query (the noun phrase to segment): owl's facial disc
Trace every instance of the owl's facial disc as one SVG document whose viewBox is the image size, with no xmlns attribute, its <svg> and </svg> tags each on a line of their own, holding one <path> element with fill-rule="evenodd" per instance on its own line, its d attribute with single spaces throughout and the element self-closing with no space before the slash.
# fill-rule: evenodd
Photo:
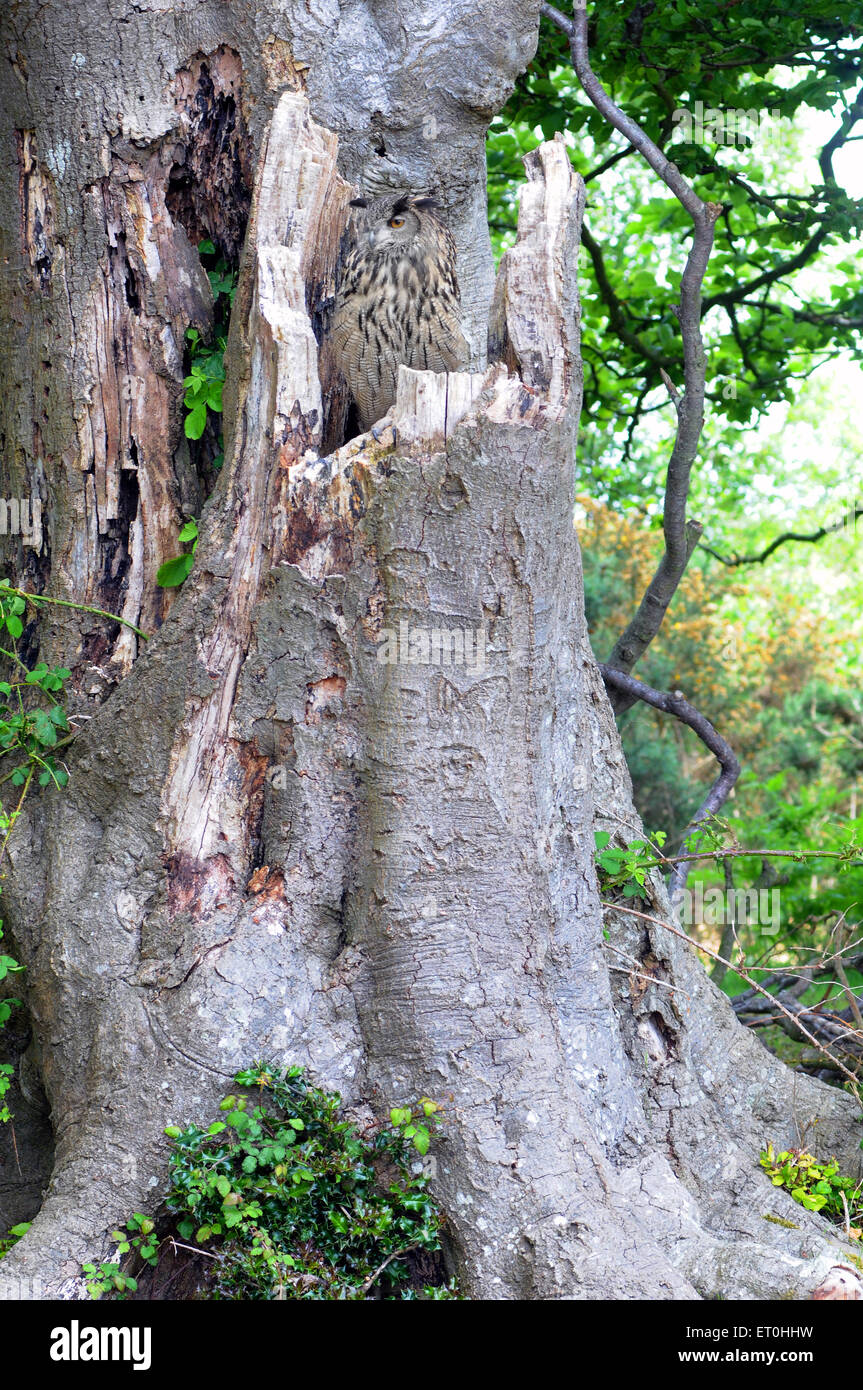
<svg viewBox="0 0 863 1390">
<path fill-rule="evenodd" d="M 367 235 L 370 250 L 377 252 L 391 252 L 403 249 L 418 233 L 420 225 L 418 215 L 409 208 L 390 208 L 389 213 L 369 227 Z"/>
</svg>

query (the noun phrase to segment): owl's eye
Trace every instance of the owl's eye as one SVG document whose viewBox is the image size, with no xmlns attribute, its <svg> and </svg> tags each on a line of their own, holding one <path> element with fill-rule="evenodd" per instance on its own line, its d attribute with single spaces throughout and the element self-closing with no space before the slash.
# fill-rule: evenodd
<svg viewBox="0 0 863 1390">
<path fill-rule="evenodd" d="M 399 228 L 404 225 L 405 218 L 396 216 L 390 219 L 388 225 L 393 228 Z"/>
</svg>

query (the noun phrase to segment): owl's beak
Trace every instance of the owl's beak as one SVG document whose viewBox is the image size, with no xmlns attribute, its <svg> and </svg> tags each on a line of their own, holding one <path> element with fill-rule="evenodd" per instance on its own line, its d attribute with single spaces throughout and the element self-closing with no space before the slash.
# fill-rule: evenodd
<svg viewBox="0 0 863 1390">
<path fill-rule="evenodd" d="M 375 249 L 378 228 L 373 228 L 368 231 L 367 235 L 369 247 L 372 251 Z"/>
</svg>

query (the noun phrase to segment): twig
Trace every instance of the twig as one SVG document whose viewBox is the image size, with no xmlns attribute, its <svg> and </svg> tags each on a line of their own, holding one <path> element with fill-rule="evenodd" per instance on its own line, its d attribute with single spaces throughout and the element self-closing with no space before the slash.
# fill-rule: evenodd
<svg viewBox="0 0 863 1390">
<path fill-rule="evenodd" d="M 191 1246 L 178 1241 L 173 1236 L 169 1236 L 169 1242 L 174 1250 L 181 1248 L 201 1256 L 212 1259 L 218 1259 L 218 1255 Z"/>
<path fill-rule="evenodd" d="M 852 990 L 839 952 L 833 959 L 833 968 L 838 977 L 855 1023 L 858 1030 L 863 1034 L 863 1019 L 857 998 Z"/>
<path fill-rule="evenodd" d="M 638 968 L 639 962 L 634 958 L 605 940 L 604 947 L 628 962 L 630 968 L 611 965 L 610 969 L 619 971 L 643 980 L 650 984 L 663 986 L 675 993 L 680 988 L 668 982 L 643 973 Z"/>
<path fill-rule="evenodd" d="M 0 846 L 0 863 L 6 853 L 12 831 L 19 817 L 31 784 L 35 769 L 31 766 L 27 773 L 17 805 L 8 818 L 6 833 Z M 0 873 L 0 879 L 4 878 L 6 874 Z"/>
<path fill-rule="evenodd" d="M 719 952 L 729 957 L 736 946 L 743 955 L 737 932 L 738 921 L 737 898 L 734 887 L 734 861 L 726 858 L 723 862 L 723 877 L 726 903 L 730 908 L 719 944 Z M 710 978 L 720 987 L 727 972 L 727 966 L 720 962 L 715 962 Z"/>
<path fill-rule="evenodd" d="M 20 1161 L 14 1124 L 10 1118 L 9 1124 L 17 1168 L 19 1177 L 23 1177 Z"/>
<path fill-rule="evenodd" d="M 779 858 L 789 858 L 801 863 L 808 859 L 848 859 L 848 851 L 811 851 L 747 850 L 735 848 L 730 850 L 716 849 L 708 849 L 679 854 L 672 859 L 662 857 L 657 863 L 671 864 L 677 862 L 702 860 L 712 858 L 717 860 L 730 857 Z M 853 846 L 854 854 L 863 858 L 863 847 Z"/>
<path fill-rule="evenodd" d="M 607 665 L 600 665 L 600 670 L 606 683 L 626 692 L 632 697 L 672 715 L 693 730 L 716 758 L 720 766 L 720 773 L 684 832 L 678 854 L 666 862 L 672 866 L 669 890 L 673 908 L 679 900 L 686 885 L 688 856 L 684 856 L 686 841 L 699 824 L 716 814 L 726 800 L 740 773 L 740 764 L 731 747 L 708 720 L 686 701 L 680 692 L 662 692 L 654 689 L 632 676 Z"/>
<path fill-rule="evenodd" d="M 854 504 L 840 520 L 809 533 L 785 532 L 778 536 L 760 552 L 743 556 L 735 555 L 729 557 L 723 555 L 702 541 L 699 547 L 726 566 L 731 567 L 754 564 L 762 564 L 782 545 L 790 542 L 815 544 L 825 537 L 842 529 L 847 525 L 854 525 L 859 517 L 863 515 L 863 505 Z"/>
<path fill-rule="evenodd" d="M 418 1247 L 418 1242 L 415 1242 L 404 1249 L 393 1252 L 364 1283 L 361 1290 L 361 1295 L 365 1295 L 376 1281 L 380 1275 L 392 1261 L 409 1253 Z"/>
<path fill-rule="evenodd" d="M 846 1197 L 844 1191 L 840 1188 L 840 1195 L 843 1205 L 845 1220 L 845 1228 L 846 1238 L 849 1242 L 851 1238 L 850 1231 L 850 1215 Z"/>
<path fill-rule="evenodd" d="M 129 621 L 120 616 L 95 607 L 44 595 L 37 595 L 21 590 L 10 588 L 4 591 L 12 593 L 30 601 L 34 606 L 46 604 L 71 608 L 105 618 L 129 628 L 145 641 L 149 640 L 149 635 Z"/>
<path fill-rule="evenodd" d="M 828 1057 L 835 1066 L 852 1084 L 856 1090 L 860 1083 L 859 1077 L 847 1069 L 844 1064 L 830 1052 L 828 1048 L 809 1032 L 801 1022 L 773 995 L 756 981 L 752 979 L 744 969 L 723 958 L 710 948 L 695 940 L 686 933 L 660 918 L 625 906 L 623 904 L 601 901 L 601 906 L 611 911 L 626 913 L 663 928 L 684 941 L 696 950 L 706 954 L 716 961 L 720 961 L 732 969 L 754 989 L 772 1002 L 794 1025 L 823 1056 Z"/>
</svg>

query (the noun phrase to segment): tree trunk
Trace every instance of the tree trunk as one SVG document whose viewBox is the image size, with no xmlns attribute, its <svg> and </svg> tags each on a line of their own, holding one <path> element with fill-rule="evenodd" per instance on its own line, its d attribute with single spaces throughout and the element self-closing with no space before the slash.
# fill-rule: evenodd
<svg viewBox="0 0 863 1390">
<path fill-rule="evenodd" d="M 29 1233 L 2 1262 L 3 1288 L 23 1297 L 81 1296 L 80 1261 L 104 1255 L 106 1230 L 157 1199 L 166 1169 L 165 1124 L 205 1118 L 236 1069 L 261 1056 L 307 1065 L 315 1080 L 378 1112 L 426 1093 L 448 1105 L 433 1179 L 469 1294 L 499 1299 L 805 1296 L 843 1248 L 822 1222 L 769 1185 L 756 1166 L 762 1140 L 785 1146 L 817 1122 L 819 1147 L 857 1164 L 851 1098 L 791 1073 L 742 1028 L 688 946 L 655 922 L 602 913 L 593 865 L 593 832 L 640 833 L 616 728 L 588 643 L 572 504 L 580 380 L 575 282 L 582 193 L 559 138 L 529 157 L 516 248 L 505 257 L 494 294 L 484 210 L 483 132 L 536 45 L 539 2 L 257 5 L 159 3 L 112 18 L 82 10 L 72 40 L 59 3 L 7 19 L 6 146 L 18 161 L 2 182 L 4 340 L 9 344 L 0 405 L 8 495 L 41 499 L 43 528 L 6 566 L 33 590 L 113 610 L 153 634 L 151 640 L 72 609 L 27 631 L 25 649 L 73 668 L 81 729 L 69 753 L 70 786 L 29 800 L 11 842 L 4 915 L 25 970 L 32 1040 L 21 1062 L 23 1177 L 4 1127 L 1 1224 L 32 1214 L 37 1166 L 47 1158 L 39 1085 L 49 1100 L 55 1150 L 46 1197 Z M 359 187 L 436 191 L 453 229 L 475 370 L 448 377 L 402 369 L 396 406 L 379 434 L 342 443 L 343 392 L 319 342 L 343 244 L 348 202 Z M 212 324 L 212 298 L 193 243 L 209 235 L 230 257 L 246 239 L 228 349 L 224 467 L 204 507 L 194 572 L 174 598 L 154 584 L 157 566 L 176 551 L 180 517 L 201 509 L 206 481 L 183 436 L 183 332 Z M 659 882 L 650 914 L 671 920 Z M 483 365 L 489 312 L 493 365 Z"/>
</svg>

